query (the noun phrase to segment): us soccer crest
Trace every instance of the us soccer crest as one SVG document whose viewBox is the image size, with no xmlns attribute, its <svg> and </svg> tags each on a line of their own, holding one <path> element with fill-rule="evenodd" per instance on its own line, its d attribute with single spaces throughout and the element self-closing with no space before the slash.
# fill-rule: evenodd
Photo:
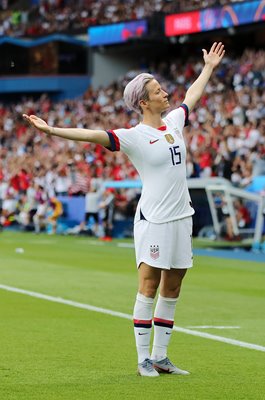
<svg viewBox="0 0 265 400">
<path fill-rule="evenodd" d="M 150 245 L 150 254 L 151 258 L 155 260 L 158 259 L 160 254 L 159 253 L 159 246 L 157 245 Z"/>
<path fill-rule="evenodd" d="M 183 138 L 180 132 L 176 127 L 174 130 L 175 135 L 176 134 L 178 138 L 183 139 Z"/>
<path fill-rule="evenodd" d="M 174 143 L 174 139 L 172 135 L 170 134 L 166 134 L 165 137 L 168 143 L 173 144 Z"/>
</svg>

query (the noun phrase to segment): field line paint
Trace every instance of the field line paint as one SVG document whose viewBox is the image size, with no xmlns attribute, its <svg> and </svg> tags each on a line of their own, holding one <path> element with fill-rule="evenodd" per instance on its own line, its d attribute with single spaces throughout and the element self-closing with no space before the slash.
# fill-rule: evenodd
<svg viewBox="0 0 265 400">
<path fill-rule="evenodd" d="M 202 326 L 188 326 L 185 328 L 196 329 L 222 329 L 220 330 L 225 329 L 240 329 L 240 326 L 216 326 L 208 325 L 204 325 Z"/>
<path fill-rule="evenodd" d="M 50 244 L 54 245 L 58 243 L 58 241 L 54 240 L 51 241 L 51 240 L 40 239 L 36 238 L 36 240 L 31 240 L 26 243 L 29 244 L 35 244 L 46 245 L 50 245 Z"/>
<path fill-rule="evenodd" d="M 122 243 L 118 243 L 117 246 L 123 248 L 134 248 L 134 244 L 121 242 Z"/>
<path fill-rule="evenodd" d="M 220 336 L 210 334 L 203 332 L 196 331 L 189 329 L 174 326 L 173 329 L 176 331 L 204 338 L 222 342 L 225 343 L 237 346 L 260 351 L 265 352 L 265 346 L 258 345 L 241 341 Z"/>
<path fill-rule="evenodd" d="M 60 297 L 56 297 L 22 289 L 5 285 L 0 284 L 0 289 L 21 294 L 53 302 L 62 304 L 67 305 L 78 308 L 101 313 L 122 318 L 132 320 L 132 316 L 128 314 L 115 311 L 86 304 L 65 299 Z M 173 329 L 178 332 L 185 333 L 191 335 L 221 342 L 241 347 L 259 351 L 265 352 L 265 346 L 258 345 L 228 338 L 197 331 L 195 330 L 174 326 Z"/>
<path fill-rule="evenodd" d="M 65 299 L 60 297 L 56 297 L 36 292 L 26 290 L 18 288 L 0 284 L 0 289 L 2 289 L 8 291 L 26 295 L 37 298 L 53 302 L 71 306 L 78 308 L 85 309 L 91 311 L 93 311 L 110 315 L 131 320 L 132 316 L 131 315 L 102 308 L 74 301 Z"/>
<path fill-rule="evenodd" d="M 87 242 L 82 242 L 82 244 L 85 244 L 88 245 L 86 244 L 98 246 L 102 246 L 106 245 L 102 242 L 95 242 L 91 241 L 89 242 L 85 243 Z"/>
</svg>

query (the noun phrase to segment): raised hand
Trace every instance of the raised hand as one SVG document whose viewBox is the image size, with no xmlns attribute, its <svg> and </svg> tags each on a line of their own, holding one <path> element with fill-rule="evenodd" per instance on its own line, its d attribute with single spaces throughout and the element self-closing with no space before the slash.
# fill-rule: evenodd
<svg viewBox="0 0 265 400">
<path fill-rule="evenodd" d="M 219 64 L 223 57 L 225 53 L 224 46 L 222 43 L 223 42 L 216 43 L 218 42 L 214 42 L 208 54 L 205 49 L 201 50 L 203 51 L 203 56 L 205 64 L 211 65 L 214 68 Z"/>
<path fill-rule="evenodd" d="M 46 133 L 47 134 L 51 134 L 51 131 L 52 129 L 45 121 L 38 117 L 34 115 L 31 115 L 29 116 L 25 114 L 23 114 L 23 118 L 32 126 Z"/>
</svg>

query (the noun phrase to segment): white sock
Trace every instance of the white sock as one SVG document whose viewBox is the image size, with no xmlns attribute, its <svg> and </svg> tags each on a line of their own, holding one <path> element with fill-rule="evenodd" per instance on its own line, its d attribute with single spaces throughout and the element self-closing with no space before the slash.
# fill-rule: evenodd
<svg viewBox="0 0 265 400">
<path fill-rule="evenodd" d="M 158 361 L 163 359 L 167 357 L 167 349 L 170 339 L 173 328 L 174 322 L 174 317 L 177 300 L 177 298 L 166 298 L 159 295 L 155 310 L 154 317 L 154 340 L 152 354 L 151 358 Z"/>
<path fill-rule="evenodd" d="M 154 299 L 146 297 L 138 292 L 135 303 L 133 316 L 134 322 L 134 330 L 137 350 L 138 358 L 138 363 L 143 362 L 146 358 L 150 358 L 150 343 L 152 323 L 152 310 Z"/>
</svg>

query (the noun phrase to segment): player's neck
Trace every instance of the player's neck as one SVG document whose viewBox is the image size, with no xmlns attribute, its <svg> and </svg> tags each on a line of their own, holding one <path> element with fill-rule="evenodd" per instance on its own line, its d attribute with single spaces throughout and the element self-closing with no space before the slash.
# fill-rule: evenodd
<svg viewBox="0 0 265 400">
<path fill-rule="evenodd" d="M 144 115 L 143 118 L 142 123 L 146 125 L 150 126 L 156 129 L 157 129 L 164 125 L 164 123 L 162 119 L 160 114 L 156 114 L 158 115 Z"/>
</svg>

